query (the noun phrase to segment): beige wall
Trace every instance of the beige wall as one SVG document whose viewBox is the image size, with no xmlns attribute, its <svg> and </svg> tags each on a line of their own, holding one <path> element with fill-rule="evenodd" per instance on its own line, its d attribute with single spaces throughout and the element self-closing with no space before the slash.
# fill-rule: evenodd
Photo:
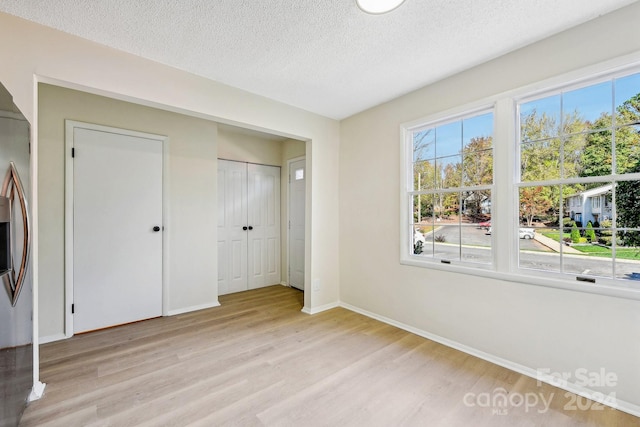
<svg viewBox="0 0 640 427">
<path fill-rule="evenodd" d="M 615 392 L 618 399 L 625 401 L 637 411 L 640 405 L 640 301 L 509 282 L 399 264 L 400 220 L 400 124 L 521 87 L 561 74 L 640 50 L 640 39 L 637 35 L 637 21 L 640 16 L 640 2 L 631 6 L 389 102 L 347 119 L 341 123 L 340 176 L 340 205 L 341 301 L 411 327 L 528 368 L 550 368 L 556 372 L 573 372 L 580 367 L 596 373 L 602 368 L 618 374 L 618 387 L 596 391 Z M 495 198 L 504 200 L 509 195 L 502 191 Z"/>
<path fill-rule="evenodd" d="M 219 129 L 218 134 L 218 149 L 217 154 L 219 158 L 223 159 L 276 166 L 282 166 L 282 157 L 283 145 L 281 141 L 277 140 L 262 138 L 258 136 L 226 131 Z"/>
<path fill-rule="evenodd" d="M 0 80 L 14 97 L 15 102 L 32 124 L 37 121 L 37 86 L 34 81 L 45 82 L 145 105 L 306 141 L 307 167 L 311 179 L 307 183 L 307 237 L 306 263 L 308 267 L 306 281 L 317 280 L 321 285 L 317 291 L 305 293 L 305 307 L 309 310 L 337 302 L 339 283 L 338 222 L 338 169 L 339 123 L 333 120 L 132 55 L 128 54 L 8 15 L 0 13 L 0 38 L 17 42 L 0 44 L 0 57 L 3 65 L 0 69 Z M 49 252 L 39 250 L 39 233 L 35 230 L 33 255 L 35 290 L 37 296 L 40 258 L 51 256 Z M 195 147 L 185 148 L 185 152 L 171 161 L 184 168 L 191 161 L 198 163 Z M 194 298 L 187 294 L 175 296 L 175 302 L 186 308 Z M 192 223 L 184 229 L 176 230 L 188 236 L 197 231 L 197 223 Z M 37 154 L 32 156 L 33 175 L 39 170 L 39 159 Z M 33 126 L 32 146 L 38 147 L 38 128 Z M 39 314 L 36 295 L 34 307 L 36 320 Z M 33 209 L 38 214 L 38 200 L 34 200 Z M 37 373 L 37 353 L 35 367 Z"/>
<path fill-rule="evenodd" d="M 169 136 L 169 148 L 165 166 L 169 184 L 168 216 L 165 220 L 166 234 L 169 240 L 168 293 L 168 312 L 185 310 L 217 304 L 217 289 L 215 261 L 217 257 L 216 232 L 216 142 L 217 126 L 214 122 L 54 86 L 41 84 L 39 90 L 39 137 L 38 152 L 39 162 L 38 193 L 39 207 L 40 329 L 40 337 L 56 338 L 64 333 L 64 204 L 65 120 L 69 119 L 120 128 Z"/>
</svg>

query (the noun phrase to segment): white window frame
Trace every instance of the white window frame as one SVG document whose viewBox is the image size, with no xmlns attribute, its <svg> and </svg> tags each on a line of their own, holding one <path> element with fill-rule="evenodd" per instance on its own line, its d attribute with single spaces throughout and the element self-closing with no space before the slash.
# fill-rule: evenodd
<svg viewBox="0 0 640 427">
<path fill-rule="evenodd" d="M 547 272 L 519 268 L 518 263 L 519 242 L 518 238 L 519 216 L 518 201 L 519 161 L 519 123 L 518 104 L 530 99 L 540 98 L 553 92 L 566 91 L 598 83 L 613 78 L 640 72 L 640 51 L 633 54 L 590 66 L 479 100 L 475 102 L 427 115 L 423 118 L 400 124 L 400 264 L 415 267 L 420 267 L 500 280 L 528 285 L 541 286 L 618 297 L 627 299 L 640 300 L 640 284 L 629 280 L 597 279 L 596 283 L 580 282 L 568 274 Z M 492 229 L 492 251 L 494 269 L 485 269 L 461 263 L 444 264 L 438 259 L 414 256 L 409 250 L 412 235 L 408 226 L 412 213 L 410 208 L 412 204 L 409 194 L 413 187 L 411 131 L 430 123 L 440 122 L 492 108 L 494 116 L 493 154 L 494 158 L 494 184 L 492 190 L 492 223 L 501 225 Z M 600 178 L 594 177 L 594 182 Z"/>
<path fill-rule="evenodd" d="M 491 263 L 474 263 L 461 260 L 452 261 L 433 257 L 414 255 L 410 250 L 412 244 L 413 226 L 410 225 L 413 214 L 411 207 L 414 189 L 413 164 L 413 132 L 423 129 L 445 125 L 460 120 L 484 114 L 492 113 L 495 127 L 495 115 L 494 104 L 483 104 L 479 105 L 472 105 L 432 116 L 424 120 L 418 120 L 402 127 L 402 135 L 403 145 L 401 158 L 403 159 L 401 167 L 404 171 L 401 182 L 403 182 L 401 208 L 405 214 L 401 214 L 401 230 L 406 230 L 406 233 L 401 232 L 401 262 L 410 265 L 432 266 L 441 264 L 461 266 L 465 266 L 470 269 L 495 270 L 494 240 L 491 236 L 491 248 L 492 252 Z M 468 190 L 471 188 L 462 186 L 446 189 L 446 192 L 456 192 Z M 495 184 L 479 186 L 478 189 L 489 189 L 493 196 Z M 491 142 L 495 152 L 495 139 Z M 495 154 L 493 159 L 495 171 Z M 495 173 L 492 181 L 495 183 Z"/>
</svg>

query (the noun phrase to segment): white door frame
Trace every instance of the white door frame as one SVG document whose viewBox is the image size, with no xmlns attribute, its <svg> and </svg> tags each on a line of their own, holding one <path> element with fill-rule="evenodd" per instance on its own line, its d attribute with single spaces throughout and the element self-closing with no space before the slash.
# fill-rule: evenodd
<svg viewBox="0 0 640 427">
<path fill-rule="evenodd" d="M 307 242 L 309 237 L 307 232 L 308 228 L 308 217 L 307 201 L 309 196 L 308 193 L 308 187 L 306 183 L 308 176 L 306 161 L 306 155 L 287 160 L 287 172 L 288 176 L 287 187 L 287 217 L 286 236 L 285 236 L 287 244 L 286 263 L 286 271 L 287 285 L 291 288 L 290 271 L 290 257 L 291 253 L 290 240 L 290 233 L 291 233 L 289 225 L 291 220 L 291 211 L 290 207 L 291 199 L 291 164 L 301 160 L 305 160 L 305 238 L 305 247 L 304 264 L 305 272 L 304 289 L 306 293 L 310 290 L 307 287 L 307 280 L 306 280 L 308 268 L 307 261 Z"/>
<path fill-rule="evenodd" d="M 168 297 L 168 260 L 169 248 L 167 224 L 169 223 L 169 215 L 168 202 L 169 198 L 168 169 L 169 138 L 165 136 L 100 125 L 72 120 L 65 120 L 65 241 L 65 337 L 70 338 L 74 335 L 72 309 L 74 289 L 73 273 L 74 261 L 73 257 L 74 249 L 74 218 L 73 214 L 74 198 L 74 173 L 72 151 L 74 144 L 74 129 L 79 128 L 149 139 L 162 142 L 163 149 L 162 162 L 162 214 L 163 218 L 162 249 L 162 315 L 167 317 L 169 304 Z"/>
</svg>

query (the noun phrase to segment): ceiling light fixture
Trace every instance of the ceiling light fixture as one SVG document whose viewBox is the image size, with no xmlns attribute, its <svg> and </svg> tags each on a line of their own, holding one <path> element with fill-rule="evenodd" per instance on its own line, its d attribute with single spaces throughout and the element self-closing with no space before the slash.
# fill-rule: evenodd
<svg viewBox="0 0 640 427">
<path fill-rule="evenodd" d="M 395 9 L 401 5 L 405 0 L 356 0 L 357 6 L 363 11 L 370 14 L 383 14 L 391 11 Z"/>
</svg>

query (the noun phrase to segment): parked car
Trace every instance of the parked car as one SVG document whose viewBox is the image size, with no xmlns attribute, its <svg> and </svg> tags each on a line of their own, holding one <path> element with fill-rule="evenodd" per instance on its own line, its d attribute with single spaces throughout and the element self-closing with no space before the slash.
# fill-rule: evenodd
<svg viewBox="0 0 640 427">
<path fill-rule="evenodd" d="M 530 228 L 519 228 L 519 238 L 522 239 L 533 239 L 535 235 L 535 233 L 534 229 Z"/>
<path fill-rule="evenodd" d="M 485 228 L 483 229 L 489 230 L 491 227 L 491 221 L 486 221 L 478 223 L 478 227 L 481 228 Z"/>
<path fill-rule="evenodd" d="M 535 237 L 535 233 L 534 229 L 530 228 L 519 228 L 519 238 L 521 239 L 525 239 L 527 240 L 532 239 Z M 492 230 L 490 226 L 485 233 L 485 234 L 490 235 Z"/>
</svg>

